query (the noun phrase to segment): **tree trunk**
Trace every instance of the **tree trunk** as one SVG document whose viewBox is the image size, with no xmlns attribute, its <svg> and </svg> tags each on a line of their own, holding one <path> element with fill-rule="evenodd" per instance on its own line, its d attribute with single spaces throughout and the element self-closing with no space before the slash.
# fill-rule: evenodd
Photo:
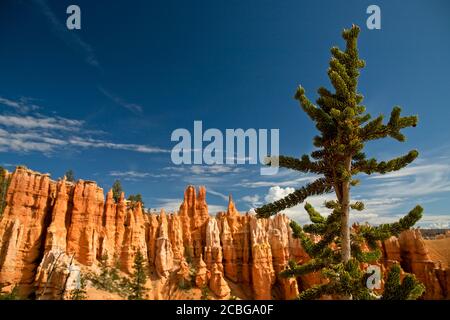
<svg viewBox="0 0 450 320">
<path fill-rule="evenodd" d="M 350 194 L 350 181 L 343 181 L 342 184 L 342 192 L 341 194 L 342 198 L 341 207 L 342 211 L 341 224 L 341 260 L 345 263 L 349 261 L 351 256 L 350 236 L 349 221 L 349 216 Z M 345 169 L 350 172 L 351 168 L 351 157 L 345 160 Z"/>
</svg>

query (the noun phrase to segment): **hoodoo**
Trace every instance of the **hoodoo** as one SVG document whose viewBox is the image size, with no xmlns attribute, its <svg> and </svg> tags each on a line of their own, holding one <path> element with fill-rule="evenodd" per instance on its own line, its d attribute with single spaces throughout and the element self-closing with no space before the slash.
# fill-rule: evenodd
<svg viewBox="0 0 450 320">
<path fill-rule="evenodd" d="M 0 289 L 7 290 L 17 286 L 21 297 L 33 297 L 39 299 L 64 299 L 76 285 L 76 272 L 87 273 L 96 271 L 103 257 L 117 264 L 124 275 L 132 273 L 134 256 L 140 250 L 148 264 L 150 299 L 199 299 L 202 291 L 208 289 L 210 299 L 227 299 L 231 297 L 253 299 L 293 299 L 301 291 L 321 281 L 320 276 L 314 274 L 295 279 L 280 278 L 279 274 L 291 259 L 302 264 L 309 259 L 298 240 L 293 238 L 289 218 L 281 213 L 269 219 L 257 219 L 253 214 L 240 214 L 230 196 L 227 212 L 220 212 L 213 216 L 208 210 L 205 188 L 187 187 L 178 212 L 169 214 L 163 210 L 158 214 L 147 213 L 140 204 L 130 205 L 122 195 L 116 204 L 111 191 L 106 194 L 95 182 L 80 180 L 74 183 L 65 180 L 53 181 L 48 174 L 42 174 L 18 166 L 15 171 L 7 174 L 10 182 L 6 195 L 6 205 L 0 219 Z M 382 268 L 388 268 L 397 260 L 407 272 L 413 272 L 426 286 L 425 298 L 449 298 L 448 267 L 433 261 L 419 231 L 410 230 L 379 245 L 383 248 Z M 179 283 L 182 278 L 184 283 L 189 282 L 192 294 L 188 295 Z M 88 291 L 88 298 L 108 298 L 108 293 L 95 292 L 95 297 Z"/>
</svg>

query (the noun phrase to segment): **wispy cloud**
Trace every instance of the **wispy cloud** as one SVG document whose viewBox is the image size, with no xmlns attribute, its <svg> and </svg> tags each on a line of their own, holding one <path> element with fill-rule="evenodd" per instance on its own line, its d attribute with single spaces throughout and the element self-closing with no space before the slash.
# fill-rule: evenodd
<svg viewBox="0 0 450 320">
<path fill-rule="evenodd" d="M 120 177 L 139 178 L 144 178 L 150 176 L 150 173 L 146 172 L 140 172 L 129 170 L 131 171 L 113 171 L 109 172 L 109 175 L 115 177 Z"/>
<path fill-rule="evenodd" d="M 230 162 L 234 163 L 237 162 L 249 162 L 255 159 L 249 156 L 243 157 L 239 157 L 236 155 L 233 156 L 227 156 L 225 159 L 225 161 L 229 163 Z M 223 152 L 219 153 L 219 156 L 225 152 L 221 151 Z"/>
<path fill-rule="evenodd" d="M 169 153 L 170 150 L 157 147 L 140 144 L 135 144 L 121 143 L 92 138 L 88 135 L 96 132 L 89 129 L 84 121 L 56 116 L 50 116 L 39 113 L 33 112 L 23 100 L 21 102 L 7 99 L 9 104 L 14 105 L 16 103 L 21 105 L 21 111 L 26 110 L 31 111 L 27 114 L 11 114 L 11 112 L 4 114 L 0 114 L 0 151 L 31 152 L 41 152 L 48 155 L 59 149 L 66 149 L 74 146 L 84 149 L 91 149 L 98 148 L 129 151 L 143 153 Z"/>
<path fill-rule="evenodd" d="M 418 165 L 413 165 L 397 172 L 384 175 L 370 176 L 363 179 L 363 187 L 354 189 L 353 194 L 353 201 L 361 201 L 365 203 L 365 208 L 362 212 L 351 211 L 351 222 L 368 222 L 372 224 L 388 223 L 396 221 L 403 216 L 418 203 L 426 204 L 435 201 L 440 195 L 450 193 L 450 166 L 446 157 L 438 157 L 431 159 L 421 159 Z M 425 210 L 423 217 L 418 223 L 419 226 L 428 227 L 444 226 L 450 224 L 450 214 L 435 214 L 428 212 L 425 205 Z M 275 185 L 266 190 L 263 203 L 269 203 L 283 198 L 296 188 L 280 185 Z M 324 206 L 324 202 L 335 199 L 335 195 L 333 193 L 306 198 L 306 201 L 310 203 L 323 215 L 328 215 L 331 211 Z M 304 203 L 282 211 L 300 223 L 310 223 L 308 216 L 303 207 Z M 436 197 L 430 199 L 432 195 Z"/>
<path fill-rule="evenodd" d="M 235 173 L 241 172 L 241 168 L 235 168 L 231 166 L 225 169 L 212 166 L 212 168 L 199 170 L 198 168 L 192 168 L 192 166 L 175 167 L 165 167 L 161 169 L 155 168 L 150 172 L 133 169 L 127 170 L 118 170 L 110 171 L 107 175 L 129 181 L 133 181 L 149 179 L 164 179 L 164 181 L 173 181 L 182 182 L 188 185 L 203 185 L 207 186 L 208 194 L 219 197 L 224 200 L 228 201 L 228 195 L 215 190 L 223 188 L 223 184 Z M 157 148 L 154 152 L 161 153 L 171 152 L 169 150 L 161 149 Z M 126 146 L 122 148 L 129 148 L 130 144 Z M 86 140 L 82 144 L 86 144 Z"/>
<path fill-rule="evenodd" d="M 8 151 L 25 152 L 37 151 L 40 152 L 47 153 L 52 151 L 56 145 L 60 145 L 64 142 L 57 139 L 50 138 L 37 134 L 32 134 L 12 133 L 7 131 L 0 128 L 0 151 L 4 152 Z"/>
<path fill-rule="evenodd" d="M 306 183 L 313 181 L 316 178 L 313 176 L 301 176 L 303 177 L 298 177 L 282 181 L 281 179 L 268 180 L 256 181 L 245 180 L 245 179 L 240 182 L 239 185 L 246 188 L 252 188 L 271 187 L 275 186 L 284 187 L 299 187 Z"/>
<path fill-rule="evenodd" d="M 431 227 L 429 228 L 444 229 L 450 228 L 450 220 L 448 216 L 449 215 L 426 215 L 421 223 L 426 226 Z"/>
<path fill-rule="evenodd" d="M 84 41 L 78 34 L 74 32 L 70 32 L 66 27 L 64 23 L 60 21 L 46 0 L 33 0 L 40 10 L 48 20 L 52 26 L 53 30 L 58 37 L 65 42 L 68 46 L 77 51 L 81 53 L 84 57 L 86 62 L 91 66 L 98 67 L 99 63 L 97 58 L 91 45 Z"/>
<path fill-rule="evenodd" d="M 135 181 L 147 178 L 166 178 L 171 177 L 171 175 L 162 173 L 163 174 L 157 173 L 142 172 L 131 170 L 127 171 L 110 171 L 108 175 L 114 177 L 119 178 L 130 181 Z"/>
<path fill-rule="evenodd" d="M 60 134 L 52 135 L 52 133 L 35 131 L 28 133 L 22 133 L 10 132 L 0 128 L 0 151 L 33 152 L 41 152 L 49 155 L 57 149 L 69 148 L 71 146 L 75 146 L 87 149 L 94 149 L 98 148 L 129 151 L 144 153 L 167 153 L 171 151 L 160 148 L 145 145 L 117 143 L 107 141 L 88 138 L 84 138 L 73 136 L 67 137 L 65 140 L 57 138 L 61 136 Z"/>
<path fill-rule="evenodd" d="M 181 166 L 182 165 L 178 166 L 165 167 L 164 170 L 197 175 L 210 175 L 231 174 L 241 173 L 244 169 L 235 165 L 185 165 Z"/>
<path fill-rule="evenodd" d="M 262 203 L 259 195 L 255 194 L 256 195 L 249 195 L 243 196 L 240 200 L 246 203 L 247 203 L 247 206 L 250 210 L 250 208 L 254 208 L 260 206 Z"/>
<path fill-rule="evenodd" d="M 37 104 L 33 103 L 34 99 L 23 97 L 19 98 L 19 100 L 13 100 L 5 98 L 0 96 L 0 104 L 3 105 L 13 108 L 16 111 L 22 113 L 27 113 L 27 112 L 36 110 L 40 108 Z"/>
<path fill-rule="evenodd" d="M 216 191 L 210 188 L 208 189 L 208 193 L 219 197 L 224 200 L 227 201 L 229 200 L 229 196 L 226 195 L 222 193 Z"/>
<path fill-rule="evenodd" d="M 171 151 L 166 149 L 144 145 L 137 144 L 133 144 L 115 143 L 107 141 L 95 139 L 87 138 L 74 137 L 70 137 L 68 140 L 69 144 L 85 148 L 101 148 L 132 151 L 143 153 L 168 153 Z"/>
<path fill-rule="evenodd" d="M 2 167 L 13 168 L 17 166 L 15 164 L 7 163 L 2 163 L 1 165 Z"/>
<path fill-rule="evenodd" d="M 100 92 L 105 95 L 105 96 L 116 104 L 136 114 L 138 114 L 142 113 L 143 109 L 144 108 L 140 105 L 133 103 L 128 102 L 117 96 L 108 91 L 102 87 L 99 87 Z"/>
<path fill-rule="evenodd" d="M 379 197 L 389 196 L 400 197 L 414 197 L 446 192 L 450 192 L 450 164 L 445 161 L 440 162 L 436 159 L 425 161 L 432 164 L 416 165 L 412 165 L 399 171 L 383 175 L 378 175 L 368 178 L 367 180 L 373 180 L 377 181 L 377 187 L 373 192 L 373 194 Z"/>
<path fill-rule="evenodd" d="M 24 116 L 4 115 L 0 115 L 0 125 L 11 127 L 15 127 L 23 129 L 50 129 L 66 131 L 78 131 L 83 124 L 83 121 L 77 120 L 68 119 L 60 117 L 47 117 L 38 115 L 32 116 Z"/>
</svg>

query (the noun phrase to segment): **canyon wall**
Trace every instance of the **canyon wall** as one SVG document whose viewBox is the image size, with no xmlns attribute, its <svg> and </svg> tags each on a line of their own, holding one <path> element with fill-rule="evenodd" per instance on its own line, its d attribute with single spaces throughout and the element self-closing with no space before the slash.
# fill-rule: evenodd
<svg viewBox="0 0 450 320">
<path fill-rule="evenodd" d="M 106 195 L 95 182 L 80 180 L 74 183 L 64 180 L 54 181 L 46 174 L 41 174 L 19 166 L 14 172 L 9 174 L 10 183 L 6 196 L 6 207 L 0 219 L 0 287 L 11 287 L 17 285 L 21 296 L 39 299 L 62 299 L 74 288 L 80 270 L 95 270 L 102 258 L 107 257 L 110 264 L 119 265 L 123 273 L 131 273 L 135 255 L 139 251 L 145 256 L 154 279 L 158 282 L 157 292 L 152 295 L 156 299 L 170 299 L 175 296 L 170 292 L 174 282 L 189 281 L 191 270 L 195 270 L 194 281 L 199 289 L 207 286 L 217 299 L 226 299 L 245 291 L 246 298 L 261 299 L 293 299 L 302 290 L 322 281 L 317 273 L 297 279 L 282 279 L 278 275 L 291 259 L 301 263 L 309 259 L 298 240 L 293 238 L 288 219 L 284 214 L 279 214 L 270 219 L 257 219 L 251 214 L 239 214 L 230 196 L 227 210 L 211 217 L 206 201 L 206 190 L 202 186 L 197 193 L 193 185 L 187 188 L 178 212 L 153 214 L 145 213 L 140 203 L 131 203 L 122 195 L 116 204 L 111 190 Z M 397 260 L 406 271 L 415 273 L 427 287 L 426 298 L 448 298 L 449 279 L 448 270 L 440 267 L 428 257 L 420 232 L 413 230 L 401 235 L 398 239 L 394 237 L 383 243 L 385 267 Z"/>
<path fill-rule="evenodd" d="M 448 266 L 440 261 L 433 261 L 430 257 L 429 251 L 419 229 L 405 231 L 398 237 L 392 237 L 383 243 L 384 259 L 384 266 L 388 267 L 393 263 L 399 262 L 402 268 L 406 272 L 413 273 L 417 278 L 420 281 L 426 286 L 426 290 L 423 296 L 424 299 L 450 299 L 450 270 Z"/>
</svg>

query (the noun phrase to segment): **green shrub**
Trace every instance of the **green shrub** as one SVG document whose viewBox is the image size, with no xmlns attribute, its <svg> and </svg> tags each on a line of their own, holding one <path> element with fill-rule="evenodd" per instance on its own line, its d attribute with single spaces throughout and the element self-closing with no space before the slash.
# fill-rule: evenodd
<svg viewBox="0 0 450 320">
<path fill-rule="evenodd" d="M 10 179 L 7 175 L 7 171 L 2 167 L 0 167 L 0 216 L 2 215 L 4 210 L 6 206 L 6 197 L 8 188 L 10 183 Z"/>
<path fill-rule="evenodd" d="M 18 296 L 18 288 L 16 285 L 10 293 L 1 293 L 1 287 L 0 290 L 0 300 L 20 300 L 20 298 Z"/>
<path fill-rule="evenodd" d="M 117 259 L 113 267 L 108 265 L 108 259 L 107 255 L 103 255 L 100 260 L 100 272 L 96 274 L 97 273 L 92 273 L 88 274 L 87 279 L 91 281 L 92 285 L 97 289 L 119 294 L 122 297 L 126 298 L 129 294 L 129 283 L 127 277 L 120 277 L 119 270 L 120 266 L 117 261 Z"/>
<path fill-rule="evenodd" d="M 133 267 L 134 271 L 130 282 L 129 283 L 130 294 L 128 296 L 128 300 L 144 300 L 144 295 L 147 290 L 145 286 L 147 278 L 146 271 L 146 263 L 144 257 L 139 250 L 136 254 Z"/>
<path fill-rule="evenodd" d="M 87 294 L 86 290 L 87 280 L 86 276 L 82 275 L 81 274 L 80 279 L 79 286 L 75 289 L 70 292 L 70 300 L 83 300 L 87 299 Z"/>
</svg>

